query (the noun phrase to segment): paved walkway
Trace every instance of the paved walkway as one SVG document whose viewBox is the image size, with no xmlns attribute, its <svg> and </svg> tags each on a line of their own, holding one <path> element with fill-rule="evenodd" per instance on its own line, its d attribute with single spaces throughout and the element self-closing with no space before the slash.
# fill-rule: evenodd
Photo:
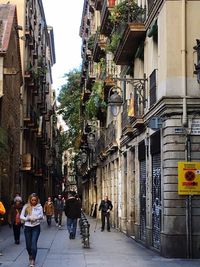
<svg viewBox="0 0 200 267">
<path fill-rule="evenodd" d="M 90 236 L 91 249 L 82 248 L 81 237 L 78 230 L 77 236 L 75 240 L 70 240 L 64 225 L 61 230 L 56 227 L 54 221 L 50 229 L 47 226 L 45 221 L 42 225 L 42 229 L 38 245 L 38 253 L 36 261 L 36 267 L 192 267 L 200 267 L 200 260 L 192 260 L 170 259 L 162 258 L 152 251 L 145 248 L 127 236 L 113 229 L 108 233 L 107 231 L 103 232 L 100 231 L 100 224 L 97 225 L 96 231 L 94 231 L 96 219 L 88 218 L 91 225 L 90 230 L 91 238 Z M 28 257 L 25 247 L 24 234 L 21 235 L 21 245 L 14 245 L 12 231 L 8 226 L 2 226 L 0 232 L 0 236 L 1 240 L 0 244 L 3 254 L 0 258 L 0 267 L 28 267 Z"/>
</svg>

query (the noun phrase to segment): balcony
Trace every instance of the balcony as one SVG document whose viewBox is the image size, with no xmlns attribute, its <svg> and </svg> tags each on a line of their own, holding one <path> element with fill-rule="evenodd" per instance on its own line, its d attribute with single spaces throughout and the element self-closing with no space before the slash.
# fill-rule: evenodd
<svg viewBox="0 0 200 267">
<path fill-rule="evenodd" d="M 100 25 L 101 23 L 100 29 L 100 33 L 105 35 L 107 36 L 111 33 L 113 25 L 112 24 L 109 18 L 110 15 L 113 8 L 114 7 L 110 7 L 108 6 L 108 2 L 109 1 L 105 0 L 103 1 L 103 5 L 101 11 L 101 16 L 100 21 L 101 21 Z"/>
<path fill-rule="evenodd" d="M 91 89 L 96 77 L 95 67 L 94 66 L 94 62 L 90 61 L 89 60 L 88 67 L 86 75 L 86 84 L 87 90 L 90 90 Z"/>
<path fill-rule="evenodd" d="M 52 114 L 52 110 L 48 110 L 47 113 L 46 115 L 45 113 L 44 119 L 45 117 L 45 121 L 50 121 L 51 116 Z"/>
<path fill-rule="evenodd" d="M 34 111 L 32 106 L 30 105 L 24 105 L 23 108 L 23 118 L 24 124 L 28 127 L 32 128 L 36 127 L 37 123 L 37 119 L 36 114 Z"/>
<path fill-rule="evenodd" d="M 38 168 L 35 170 L 35 174 L 33 174 L 37 177 L 42 177 L 44 170 L 42 168 Z"/>
<path fill-rule="evenodd" d="M 46 101 L 44 102 L 40 105 L 40 108 L 41 114 L 46 115 L 47 113 L 47 105 Z"/>
<path fill-rule="evenodd" d="M 146 31 L 144 25 L 144 23 L 126 23 L 128 24 L 124 25 L 124 30 L 122 30 L 121 38 L 116 49 L 114 53 L 114 62 L 118 65 L 129 65 L 132 61 L 137 50 L 141 42 L 144 41 L 146 35 Z"/>
<path fill-rule="evenodd" d="M 94 62 L 96 62 L 101 61 L 99 60 L 105 56 L 105 52 L 104 49 L 106 45 L 106 40 L 105 36 L 101 34 L 98 32 L 97 31 L 95 37 L 94 41 L 93 54 L 93 58 Z"/>
<path fill-rule="evenodd" d="M 51 146 L 51 143 L 50 138 L 47 138 L 47 142 L 45 146 L 46 149 L 49 150 Z"/>
<path fill-rule="evenodd" d="M 124 0 L 117 5 L 113 10 L 111 15 L 111 19 L 114 26 L 111 33 L 110 38 L 110 43 L 112 51 L 114 55 L 114 62 L 118 65 L 129 65 L 133 60 L 135 54 L 140 44 L 144 41 L 146 34 L 145 26 L 144 25 L 146 12 L 145 9 L 137 5 L 137 3 L 133 0 Z"/>
<path fill-rule="evenodd" d="M 31 171 L 33 167 L 33 155 L 30 153 L 24 153 L 26 154 L 22 154 L 21 165 L 20 167 L 21 171 Z"/>
<path fill-rule="evenodd" d="M 50 88 L 49 83 L 48 83 L 46 84 L 45 85 L 45 94 L 49 94 L 49 86 Z"/>
<path fill-rule="evenodd" d="M 96 154 L 98 156 L 102 155 L 103 151 L 104 153 L 105 147 L 105 137 L 104 133 L 101 133 L 100 137 L 97 141 L 95 148 Z"/>
<path fill-rule="evenodd" d="M 117 67 L 113 61 L 114 60 L 107 60 L 106 63 L 106 70 L 104 82 L 105 82 L 105 88 L 109 88 L 115 85 L 115 83 L 113 79 L 113 78 L 117 76 Z"/>
<path fill-rule="evenodd" d="M 83 88 L 82 95 L 82 102 L 85 103 L 89 98 L 91 94 L 91 91 L 84 86 Z"/>
</svg>

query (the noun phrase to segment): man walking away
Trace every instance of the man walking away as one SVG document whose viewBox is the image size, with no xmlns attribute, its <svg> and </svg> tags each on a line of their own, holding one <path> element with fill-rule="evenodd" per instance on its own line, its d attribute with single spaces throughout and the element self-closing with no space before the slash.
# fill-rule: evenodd
<svg viewBox="0 0 200 267">
<path fill-rule="evenodd" d="M 108 196 L 105 196 L 104 200 L 102 200 L 99 207 L 99 211 L 101 211 L 101 216 L 102 226 L 101 231 L 104 231 L 105 225 L 105 217 L 107 221 L 107 231 L 111 232 L 110 231 L 110 211 L 112 210 L 113 206 L 111 201 L 109 199 L 108 201 Z"/>
<path fill-rule="evenodd" d="M 69 234 L 69 239 L 75 239 L 76 233 L 77 223 L 77 219 L 81 217 L 81 204 L 79 200 L 75 197 L 76 193 L 74 192 L 69 192 L 68 195 L 68 199 L 66 200 L 65 207 L 65 214 L 67 217 L 67 227 Z"/>
<path fill-rule="evenodd" d="M 58 225 L 60 229 L 61 228 L 62 222 L 62 215 L 64 208 L 64 202 L 61 195 L 58 195 L 58 198 L 55 199 L 54 206 L 54 216 L 57 227 Z"/>
</svg>

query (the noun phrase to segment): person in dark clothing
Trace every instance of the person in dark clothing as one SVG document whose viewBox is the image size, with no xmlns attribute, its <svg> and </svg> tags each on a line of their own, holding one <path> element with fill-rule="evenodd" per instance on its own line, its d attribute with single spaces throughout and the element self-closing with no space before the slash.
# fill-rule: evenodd
<svg viewBox="0 0 200 267">
<path fill-rule="evenodd" d="M 108 196 L 105 196 L 104 200 L 102 200 L 99 207 L 99 211 L 101 211 L 101 216 L 102 226 L 101 231 L 104 231 L 105 225 L 105 218 L 107 221 L 107 231 L 111 232 L 110 231 L 110 211 L 112 210 L 113 206 L 111 201 L 109 199 L 108 201 Z"/>
<path fill-rule="evenodd" d="M 81 204 L 79 200 L 75 197 L 75 192 L 70 192 L 68 195 L 68 199 L 66 200 L 65 207 L 64 212 L 65 210 L 65 214 L 67 217 L 67 227 L 69 234 L 69 238 L 71 239 L 75 239 L 76 233 L 77 223 L 77 219 L 81 217 Z"/>
<path fill-rule="evenodd" d="M 61 195 L 58 195 L 58 198 L 55 199 L 54 204 L 54 216 L 57 227 L 58 225 L 60 229 L 61 228 L 62 222 L 62 216 L 64 208 L 64 200 L 63 200 Z"/>
<path fill-rule="evenodd" d="M 8 215 L 8 220 L 9 226 L 13 228 L 13 232 L 14 236 L 15 244 L 20 244 L 20 232 L 22 225 L 20 218 L 20 216 L 22 209 L 23 205 L 22 204 L 22 199 L 16 197 L 14 201 L 14 204 L 12 205 Z"/>
</svg>

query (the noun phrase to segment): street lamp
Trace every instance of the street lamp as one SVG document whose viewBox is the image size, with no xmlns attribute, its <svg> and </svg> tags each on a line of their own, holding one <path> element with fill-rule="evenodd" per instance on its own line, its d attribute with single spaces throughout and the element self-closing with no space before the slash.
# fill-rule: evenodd
<svg viewBox="0 0 200 267">
<path fill-rule="evenodd" d="M 121 88 L 117 86 L 112 86 L 110 90 L 108 96 L 108 105 L 109 107 L 110 105 L 112 114 L 115 118 L 119 114 L 120 108 L 123 102 L 122 95 L 121 97 L 122 92 Z"/>
</svg>

